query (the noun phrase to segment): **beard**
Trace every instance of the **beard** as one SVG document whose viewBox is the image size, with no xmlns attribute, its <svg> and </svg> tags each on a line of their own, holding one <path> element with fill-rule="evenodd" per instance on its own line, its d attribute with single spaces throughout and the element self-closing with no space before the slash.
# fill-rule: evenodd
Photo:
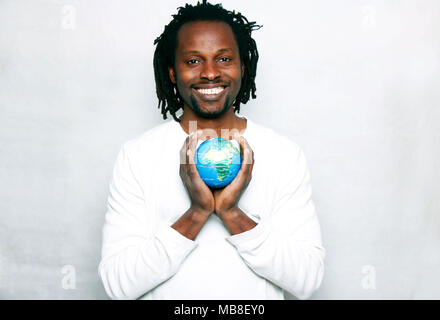
<svg viewBox="0 0 440 320">
<path fill-rule="evenodd" d="M 209 119 L 213 119 L 218 118 L 225 114 L 228 110 L 230 106 L 230 101 L 229 97 L 226 97 L 225 102 L 222 108 L 219 110 L 212 112 L 207 112 L 201 109 L 201 108 L 194 96 L 191 96 L 189 102 L 191 103 L 187 103 L 187 106 L 198 116 L 202 118 Z"/>
</svg>

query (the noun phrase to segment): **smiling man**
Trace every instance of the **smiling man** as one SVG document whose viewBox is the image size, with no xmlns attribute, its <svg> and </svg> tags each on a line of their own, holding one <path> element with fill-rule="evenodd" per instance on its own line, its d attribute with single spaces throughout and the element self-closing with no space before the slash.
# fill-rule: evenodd
<svg viewBox="0 0 440 320">
<path fill-rule="evenodd" d="M 240 105 L 255 97 L 255 82 L 258 52 L 250 33 L 260 27 L 240 14 L 205 2 L 181 7 L 158 39 L 154 60 L 156 87 L 159 105 L 165 120 L 168 113 L 174 118 L 125 143 L 118 155 L 112 177 L 103 233 L 102 256 L 98 271 L 109 298 L 121 299 L 283 299 L 286 292 L 301 299 L 308 298 L 320 285 L 323 277 L 325 251 L 321 242 L 320 227 L 311 196 L 310 176 L 305 156 L 301 148 L 288 138 L 245 117 L 239 117 Z M 193 161 L 198 143 L 211 136 L 238 140 L 243 161 L 237 176 L 230 184 L 220 189 L 209 188 L 201 179 Z"/>
</svg>

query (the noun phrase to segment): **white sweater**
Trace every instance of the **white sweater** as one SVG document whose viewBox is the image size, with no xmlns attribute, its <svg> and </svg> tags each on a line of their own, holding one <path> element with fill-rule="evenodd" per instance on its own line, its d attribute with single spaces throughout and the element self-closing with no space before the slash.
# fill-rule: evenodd
<svg viewBox="0 0 440 320">
<path fill-rule="evenodd" d="M 255 163 L 253 168 L 252 179 L 239 202 L 239 208 L 258 224 L 253 229 L 232 236 L 216 214 L 212 214 L 193 242 L 170 227 L 190 207 L 190 199 L 179 175 L 180 151 L 187 136 L 179 124 L 172 119 L 125 143 L 118 154 L 109 188 L 108 206 L 103 229 L 102 257 L 99 266 L 99 273 L 108 297 L 116 299 L 283 299 L 283 289 L 300 299 L 307 299 L 320 285 L 323 277 L 325 251 L 322 245 L 320 227 L 311 196 L 310 177 L 304 153 L 299 146 L 286 137 L 247 119 L 247 128 L 243 135 L 254 152 Z"/>
</svg>

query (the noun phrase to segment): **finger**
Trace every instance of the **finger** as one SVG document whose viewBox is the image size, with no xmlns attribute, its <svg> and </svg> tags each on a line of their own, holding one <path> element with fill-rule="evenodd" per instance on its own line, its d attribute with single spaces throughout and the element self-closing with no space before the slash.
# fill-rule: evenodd
<svg viewBox="0 0 440 320">
<path fill-rule="evenodd" d="M 189 141 L 189 143 L 187 151 L 188 161 L 187 163 L 191 164 L 189 165 L 194 165 L 195 163 L 195 156 L 197 144 L 200 134 L 200 130 L 198 130 L 190 134 Z"/>
<path fill-rule="evenodd" d="M 232 135 L 232 139 L 236 141 L 238 143 L 238 147 L 240 154 L 242 161 L 243 159 L 243 147 L 241 142 L 241 138 L 242 136 L 238 133 L 234 131 Z M 235 147 L 235 144 L 234 145 Z"/>
<path fill-rule="evenodd" d="M 243 136 L 240 136 L 238 141 L 240 145 L 240 153 L 242 157 L 242 164 L 249 165 L 253 165 L 254 161 L 254 153 L 247 141 Z"/>
<path fill-rule="evenodd" d="M 252 159 L 252 151 L 249 145 L 244 137 L 239 136 L 234 139 L 239 143 L 240 149 L 240 153 L 242 158 L 242 162 L 241 167 L 236 176 L 229 187 L 231 189 L 238 190 L 242 190 L 243 186 L 247 186 L 251 179 L 253 163 L 252 165 Z"/>
<path fill-rule="evenodd" d="M 183 165 L 187 163 L 186 159 L 187 159 L 186 153 L 187 149 L 188 141 L 189 141 L 189 137 L 187 137 L 184 142 L 181 148 L 180 153 L 180 164 Z"/>
<path fill-rule="evenodd" d="M 182 147 L 180 151 L 180 163 L 184 165 L 188 164 L 188 151 L 191 139 L 191 138 L 193 134 L 191 134 L 187 136 Z"/>
</svg>

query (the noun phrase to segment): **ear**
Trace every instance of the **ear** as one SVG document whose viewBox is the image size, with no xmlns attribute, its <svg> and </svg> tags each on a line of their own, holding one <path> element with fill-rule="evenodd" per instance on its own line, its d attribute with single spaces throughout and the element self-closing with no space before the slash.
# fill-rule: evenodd
<svg viewBox="0 0 440 320">
<path fill-rule="evenodd" d="M 169 75 L 170 79 L 173 84 L 176 84 L 175 73 L 173 68 L 171 67 L 168 68 L 169 72 Z"/>
<path fill-rule="evenodd" d="M 245 67 L 243 63 L 241 65 L 241 77 L 243 78 L 245 70 Z"/>
</svg>

